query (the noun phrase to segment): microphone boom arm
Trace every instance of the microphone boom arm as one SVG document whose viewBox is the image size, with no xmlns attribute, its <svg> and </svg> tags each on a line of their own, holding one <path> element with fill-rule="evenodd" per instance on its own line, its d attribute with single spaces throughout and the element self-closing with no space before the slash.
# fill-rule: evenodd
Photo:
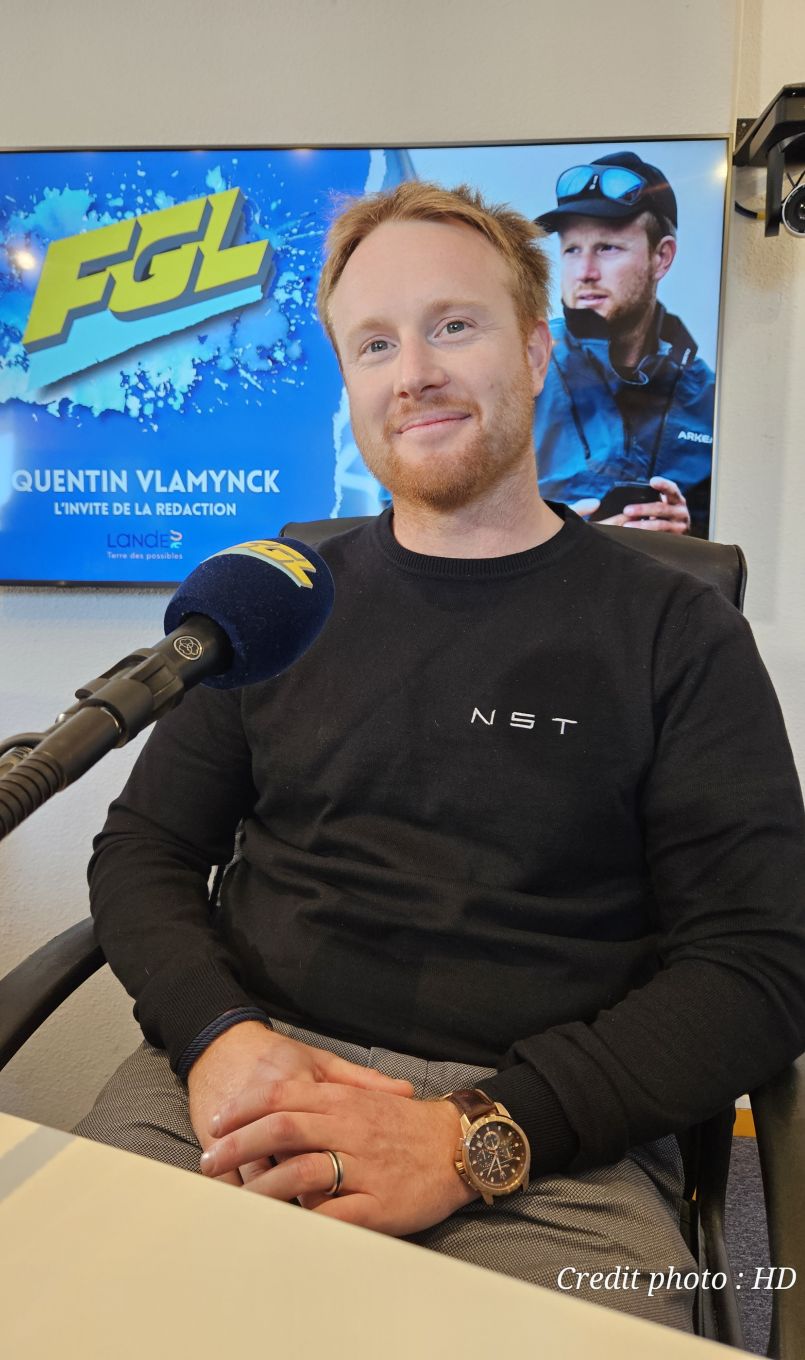
<svg viewBox="0 0 805 1360">
<path fill-rule="evenodd" d="M 79 778 L 109 751 L 126 744 L 141 731 L 176 706 L 195 683 L 226 668 L 231 662 L 231 646 L 224 630 L 204 615 L 194 614 L 153 647 L 140 648 L 76 691 L 77 703 L 67 709 L 31 752 L 0 778 L 0 841 L 57 792 Z"/>
</svg>

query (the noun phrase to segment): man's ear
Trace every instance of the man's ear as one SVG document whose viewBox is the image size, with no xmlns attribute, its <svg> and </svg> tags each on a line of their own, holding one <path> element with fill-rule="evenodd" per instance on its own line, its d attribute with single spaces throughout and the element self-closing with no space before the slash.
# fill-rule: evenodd
<svg viewBox="0 0 805 1360">
<path fill-rule="evenodd" d="M 527 353 L 529 365 L 532 373 L 534 395 L 537 396 L 542 390 L 550 359 L 553 342 L 549 326 L 545 320 L 541 320 L 534 325 L 529 332 L 527 342 Z"/>
<path fill-rule="evenodd" d="M 677 243 L 674 237 L 669 235 L 662 237 L 653 253 L 654 265 L 654 281 L 659 282 L 669 270 L 677 252 Z"/>
</svg>

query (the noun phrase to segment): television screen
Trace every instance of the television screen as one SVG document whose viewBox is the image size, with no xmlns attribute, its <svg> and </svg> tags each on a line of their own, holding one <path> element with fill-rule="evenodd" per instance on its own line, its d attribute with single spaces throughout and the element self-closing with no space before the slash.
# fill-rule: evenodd
<svg viewBox="0 0 805 1360">
<path fill-rule="evenodd" d="M 542 494 L 603 518 L 618 503 L 619 487 L 646 484 L 651 474 L 669 478 L 690 508 L 690 532 L 708 534 L 727 157 L 726 139 L 392 148 L 10 150 L 0 154 L 0 580 L 6 583 L 175 583 L 207 556 L 239 541 L 275 536 L 285 522 L 378 513 L 388 496 L 366 469 L 350 430 L 348 402 L 338 365 L 314 311 L 324 238 L 338 196 L 367 194 L 412 179 L 474 186 L 491 202 L 509 204 L 532 219 L 553 211 L 545 244 L 554 262 L 551 302 L 555 370 L 534 414 Z M 672 239 L 660 277 L 624 285 L 608 273 L 619 250 L 606 233 L 636 212 L 653 189 L 652 166 L 666 185 L 654 206 L 676 209 L 677 223 L 659 222 Z M 640 314 L 651 318 L 641 358 L 613 346 Z"/>
</svg>

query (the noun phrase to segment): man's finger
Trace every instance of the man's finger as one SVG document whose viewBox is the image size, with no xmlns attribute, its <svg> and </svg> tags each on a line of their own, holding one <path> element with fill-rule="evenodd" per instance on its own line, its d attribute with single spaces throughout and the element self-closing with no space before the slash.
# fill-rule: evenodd
<svg viewBox="0 0 805 1360">
<path fill-rule="evenodd" d="M 264 1157 L 271 1157 L 277 1152 L 291 1152 L 295 1154 L 330 1147 L 334 1142 L 343 1144 L 346 1140 L 343 1130 L 345 1121 L 323 1115 L 304 1113 L 298 1114 L 282 1110 L 248 1124 L 212 1143 L 201 1157 L 200 1168 L 204 1175 L 213 1177 Z M 354 1128 L 350 1140 L 355 1141 Z"/>
<path fill-rule="evenodd" d="M 287 1079 L 263 1082 L 254 1086 L 225 1102 L 210 1120 L 209 1131 L 214 1138 L 219 1140 L 225 1135 L 261 1119 L 274 1111 L 298 1111 L 308 1113 L 320 1113 L 333 1110 L 343 1098 L 344 1085 L 335 1083 Z"/>
<path fill-rule="evenodd" d="M 245 1185 L 258 1178 L 274 1167 L 274 1158 L 264 1157 L 239 1166 L 238 1170 L 242 1179 L 242 1183 Z"/>
<path fill-rule="evenodd" d="M 624 512 L 624 525 L 637 520 L 649 520 L 653 519 L 668 520 L 687 526 L 691 522 L 686 505 L 678 506 L 660 502 L 658 503 L 649 503 L 628 508 Z"/>
<path fill-rule="evenodd" d="M 243 1179 L 238 1168 L 234 1170 L 214 1177 L 214 1179 L 223 1183 L 233 1185 L 241 1188 L 243 1184 Z"/>
<path fill-rule="evenodd" d="M 684 533 L 686 526 L 680 521 L 657 518 L 626 521 L 623 527 L 641 531 L 675 533 Z"/>
<path fill-rule="evenodd" d="M 672 502 L 678 504 L 680 503 L 685 504 L 685 499 L 677 483 L 670 479 L 657 476 L 650 479 L 649 485 L 654 489 L 669 496 Z"/>
<path fill-rule="evenodd" d="M 569 507 L 577 514 L 582 517 L 586 517 L 592 514 L 599 509 L 601 503 L 599 499 L 587 497 L 573 503 Z"/>
<path fill-rule="evenodd" d="M 323 1074 L 330 1081 L 366 1089 L 377 1089 L 411 1098 L 415 1092 L 412 1084 L 406 1080 L 393 1078 L 372 1068 L 364 1068 L 334 1055 L 327 1055 L 328 1060 L 321 1063 Z"/>
<path fill-rule="evenodd" d="M 246 1187 L 252 1192 L 287 1202 L 297 1199 L 301 1201 L 323 1202 L 329 1198 L 328 1192 L 334 1181 L 334 1170 L 332 1161 L 327 1151 L 313 1151 L 290 1158 L 268 1172 L 249 1181 Z M 348 1184 L 350 1177 L 354 1180 L 355 1160 L 346 1154 L 339 1154 L 343 1176 L 339 1193 L 349 1193 Z"/>
<path fill-rule="evenodd" d="M 623 514 L 626 518 L 633 518 L 648 517 L 656 515 L 661 517 L 669 515 L 675 509 L 669 503 L 661 501 L 656 502 L 631 504 L 624 507 Z"/>
</svg>

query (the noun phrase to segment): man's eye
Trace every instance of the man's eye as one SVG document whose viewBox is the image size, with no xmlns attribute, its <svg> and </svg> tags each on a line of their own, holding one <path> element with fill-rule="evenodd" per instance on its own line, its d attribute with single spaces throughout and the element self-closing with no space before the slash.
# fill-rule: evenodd
<svg viewBox="0 0 805 1360">
<path fill-rule="evenodd" d="M 443 328 L 446 333 L 453 334 L 457 334 L 466 328 L 466 323 L 462 320 L 452 320 L 447 322 Z"/>
<path fill-rule="evenodd" d="M 386 340 L 371 340 L 365 347 L 363 353 L 383 353 L 383 348 L 379 349 L 375 347 L 383 347 L 387 345 Z"/>
</svg>

